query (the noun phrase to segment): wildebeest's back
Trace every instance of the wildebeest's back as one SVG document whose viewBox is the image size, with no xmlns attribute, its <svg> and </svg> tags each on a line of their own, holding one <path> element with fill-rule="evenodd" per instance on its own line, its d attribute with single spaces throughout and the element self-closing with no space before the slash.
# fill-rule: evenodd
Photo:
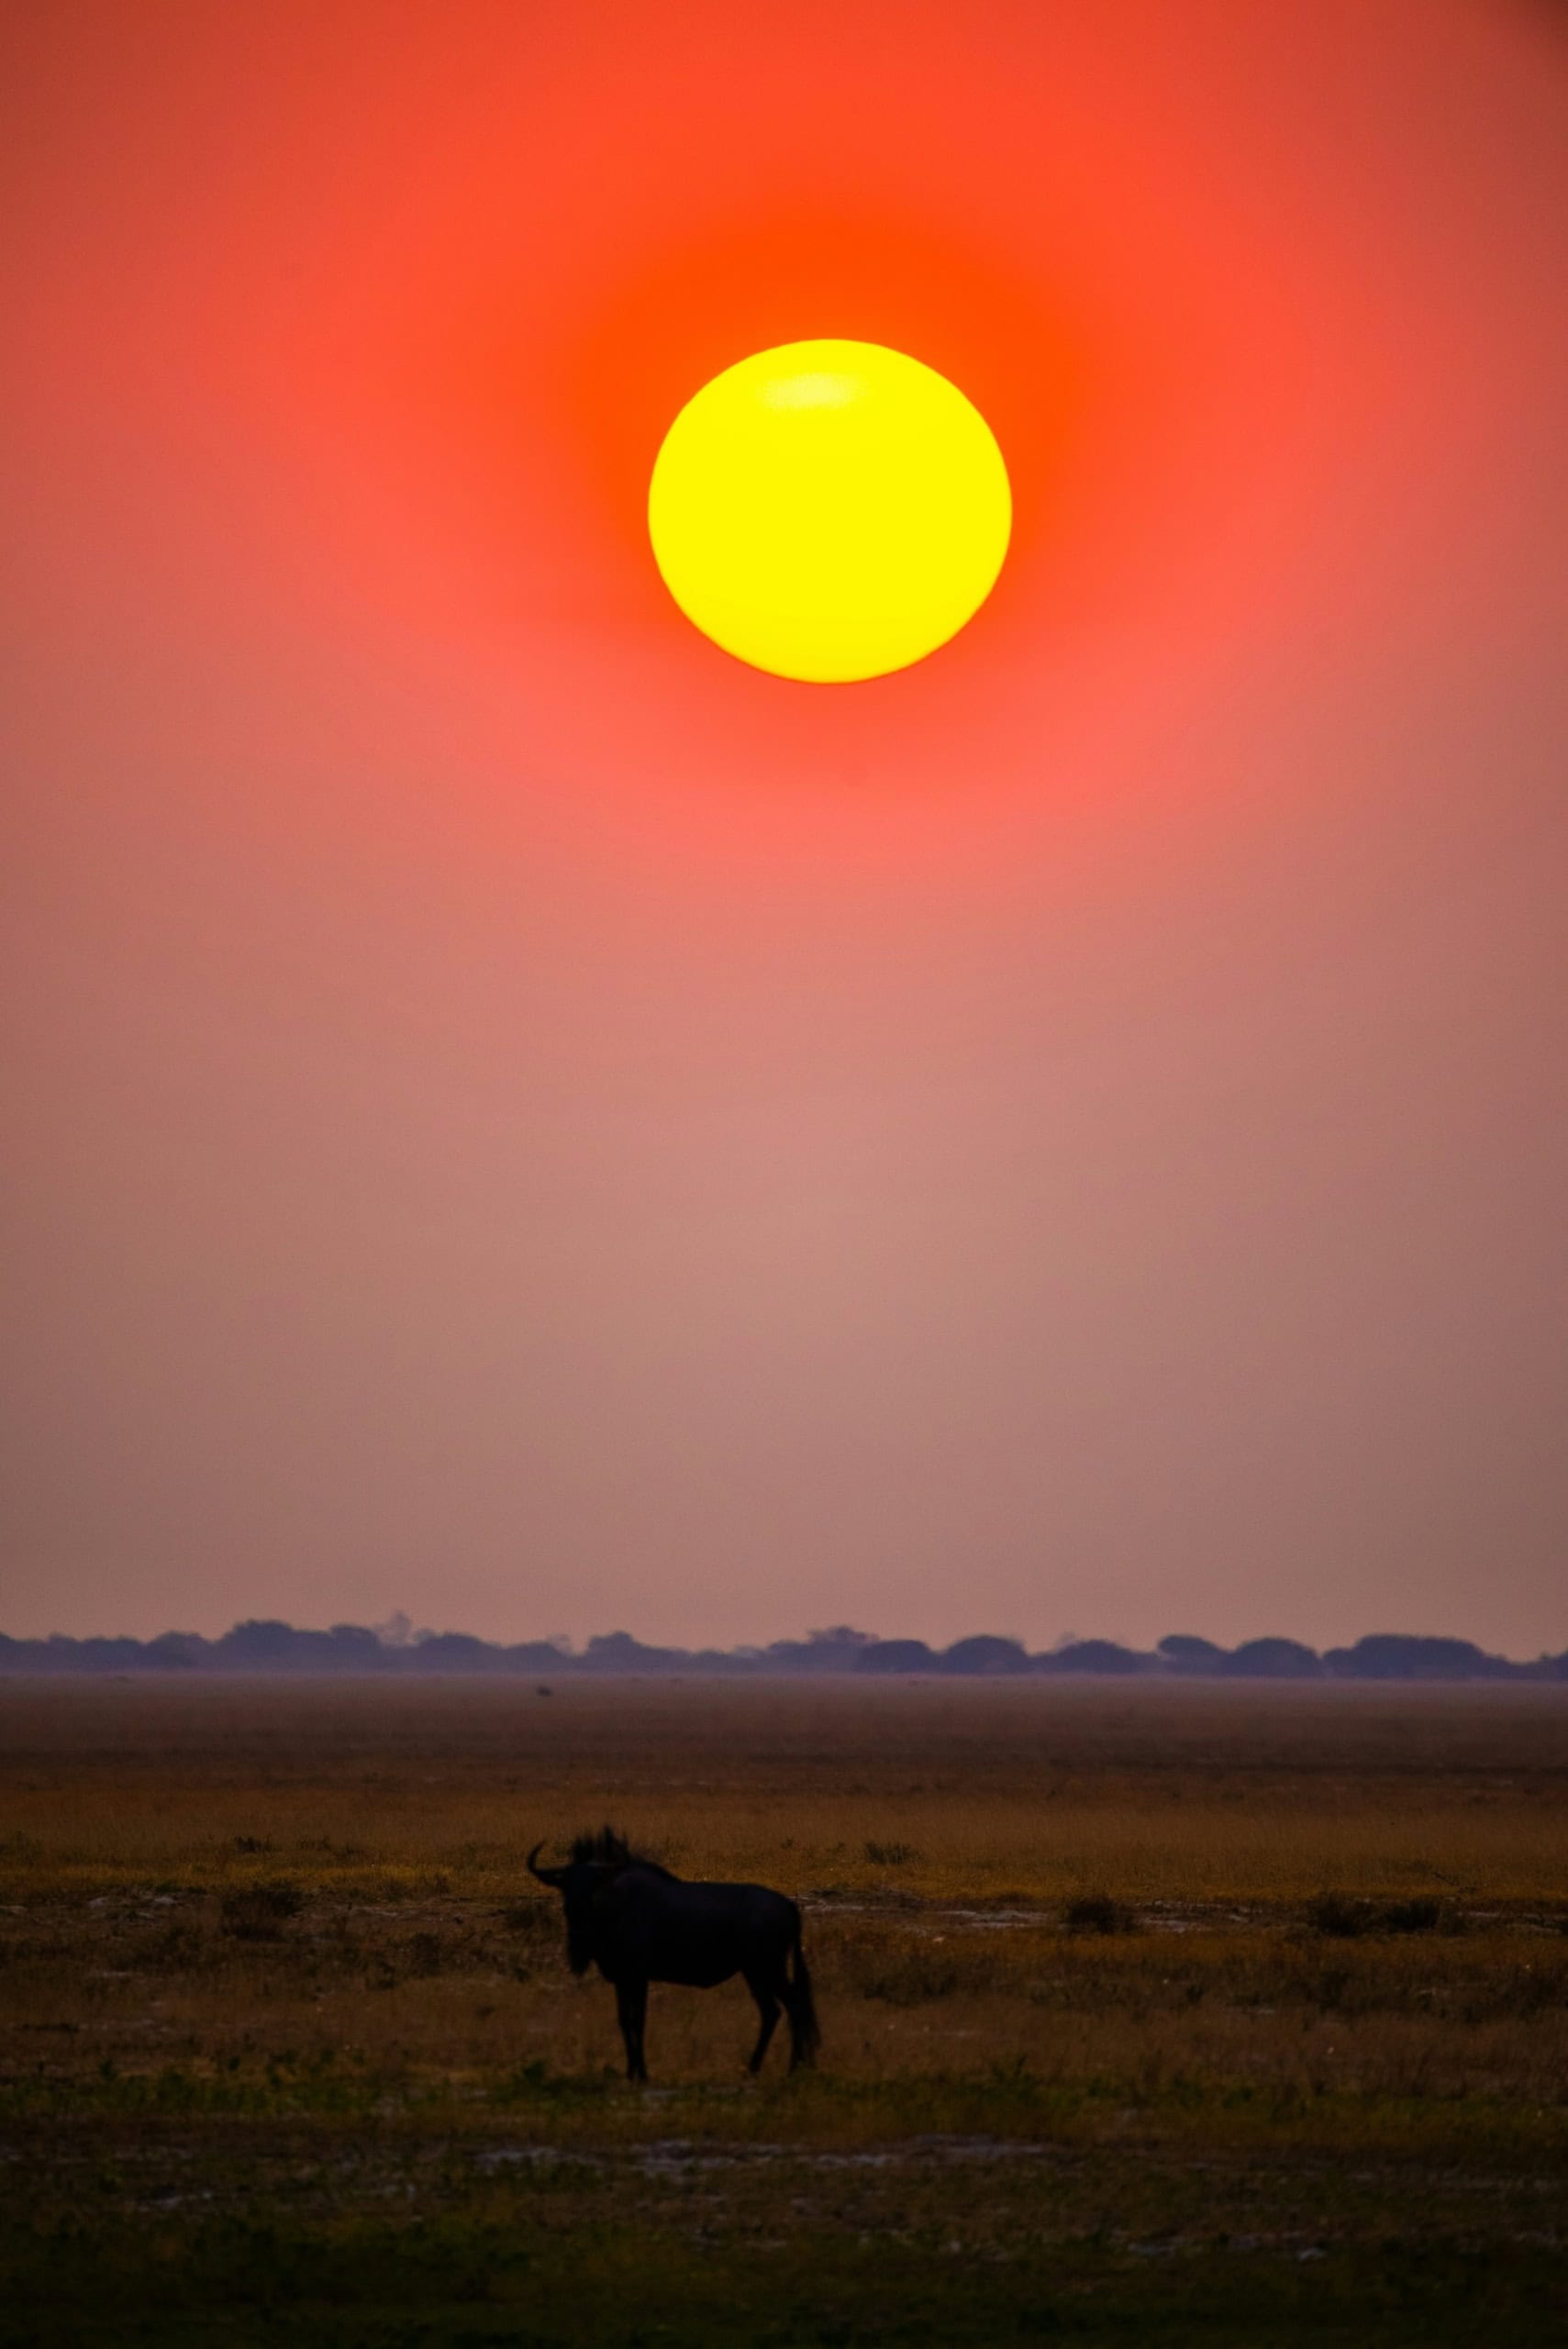
<svg viewBox="0 0 1568 2349">
<path fill-rule="evenodd" d="M 692 1987 L 714 1987 L 737 1973 L 782 1968 L 799 1936 L 800 1923 L 796 1904 L 780 1893 L 758 1885 L 683 1881 L 633 1865 L 606 1887 L 597 1904 L 599 1963 L 611 1979 L 624 1970 L 651 1980 Z"/>
</svg>

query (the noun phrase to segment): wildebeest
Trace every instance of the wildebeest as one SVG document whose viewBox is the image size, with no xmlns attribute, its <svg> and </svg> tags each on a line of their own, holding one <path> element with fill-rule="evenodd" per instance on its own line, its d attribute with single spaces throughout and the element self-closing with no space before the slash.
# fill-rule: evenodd
<svg viewBox="0 0 1568 2349">
<path fill-rule="evenodd" d="M 595 1965 L 614 1987 L 629 2080 L 647 2080 L 643 2042 L 649 1985 L 655 1981 L 706 1988 L 741 1975 L 758 2008 L 762 2025 L 748 2067 L 754 2076 L 763 2062 L 782 2009 L 791 2030 L 790 2070 L 810 2062 L 820 2042 L 809 1975 L 802 1951 L 800 1913 L 792 1899 L 762 1886 L 681 1880 L 663 1866 L 632 1854 L 622 1836 L 609 1828 L 575 1839 L 568 1865 L 550 1868 L 537 1865 L 542 1843 L 536 1844 L 526 1864 L 536 1879 L 562 1894 L 569 1964 L 577 1976 Z"/>
</svg>

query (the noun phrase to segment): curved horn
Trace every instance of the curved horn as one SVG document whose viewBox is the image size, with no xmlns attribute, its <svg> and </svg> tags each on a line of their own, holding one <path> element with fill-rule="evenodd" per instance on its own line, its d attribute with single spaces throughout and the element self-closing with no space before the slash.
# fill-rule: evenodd
<svg viewBox="0 0 1568 2349">
<path fill-rule="evenodd" d="M 537 1865 L 538 1855 L 543 1845 L 542 1838 L 528 1854 L 526 1864 L 528 1871 L 538 1881 L 552 1888 L 560 1888 L 563 1871 L 556 1869 L 542 1869 Z"/>
</svg>

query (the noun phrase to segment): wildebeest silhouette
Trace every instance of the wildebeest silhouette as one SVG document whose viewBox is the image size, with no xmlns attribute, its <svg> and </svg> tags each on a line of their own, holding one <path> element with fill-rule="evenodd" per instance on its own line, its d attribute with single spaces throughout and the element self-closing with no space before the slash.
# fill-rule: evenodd
<svg viewBox="0 0 1568 2349">
<path fill-rule="evenodd" d="M 534 1878 L 562 1894 L 569 1964 L 581 1976 L 594 1964 L 614 1987 L 629 2080 L 646 2081 L 643 2043 L 649 1984 L 655 1982 L 710 1987 L 741 1975 L 758 2008 L 762 2025 L 748 2069 L 759 2072 L 783 2009 L 791 2030 L 790 2070 L 811 2061 L 820 2042 L 809 1975 L 802 1950 L 800 1913 L 790 1898 L 763 1886 L 682 1880 L 656 1863 L 633 1854 L 619 1832 L 608 1828 L 575 1838 L 567 1866 L 539 1867 L 538 1843 L 526 1863 Z"/>
</svg>

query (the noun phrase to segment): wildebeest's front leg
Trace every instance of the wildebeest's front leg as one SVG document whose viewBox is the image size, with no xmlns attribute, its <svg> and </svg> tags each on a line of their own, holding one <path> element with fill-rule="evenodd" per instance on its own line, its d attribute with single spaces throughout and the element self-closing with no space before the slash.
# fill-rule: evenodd
<svg viewBox="0 0 1568 2349">
<path fill-rule="evenodd" d="M 648 2076 L 644 2056 L 644 2033 L 649 1984 L 641 1976 L 621 1979 L 616 1984 L 617 2016 L 626 2050 L 628 2078 L 634 2082 L 646 2082 Z"/>
<path fill-rule="evenodd" d="M 785 1995 L 782 1982 L 776 1986 L 768 1975 L 748 1973 L 746 1976 L 748 1987 L 758 2007 L 761 2021 L 759 2037 L 749 2061 L 748 2068 L 752 2075 L 759 2073 L 778 2022 L 782 1996 Z"/>
</svg>

